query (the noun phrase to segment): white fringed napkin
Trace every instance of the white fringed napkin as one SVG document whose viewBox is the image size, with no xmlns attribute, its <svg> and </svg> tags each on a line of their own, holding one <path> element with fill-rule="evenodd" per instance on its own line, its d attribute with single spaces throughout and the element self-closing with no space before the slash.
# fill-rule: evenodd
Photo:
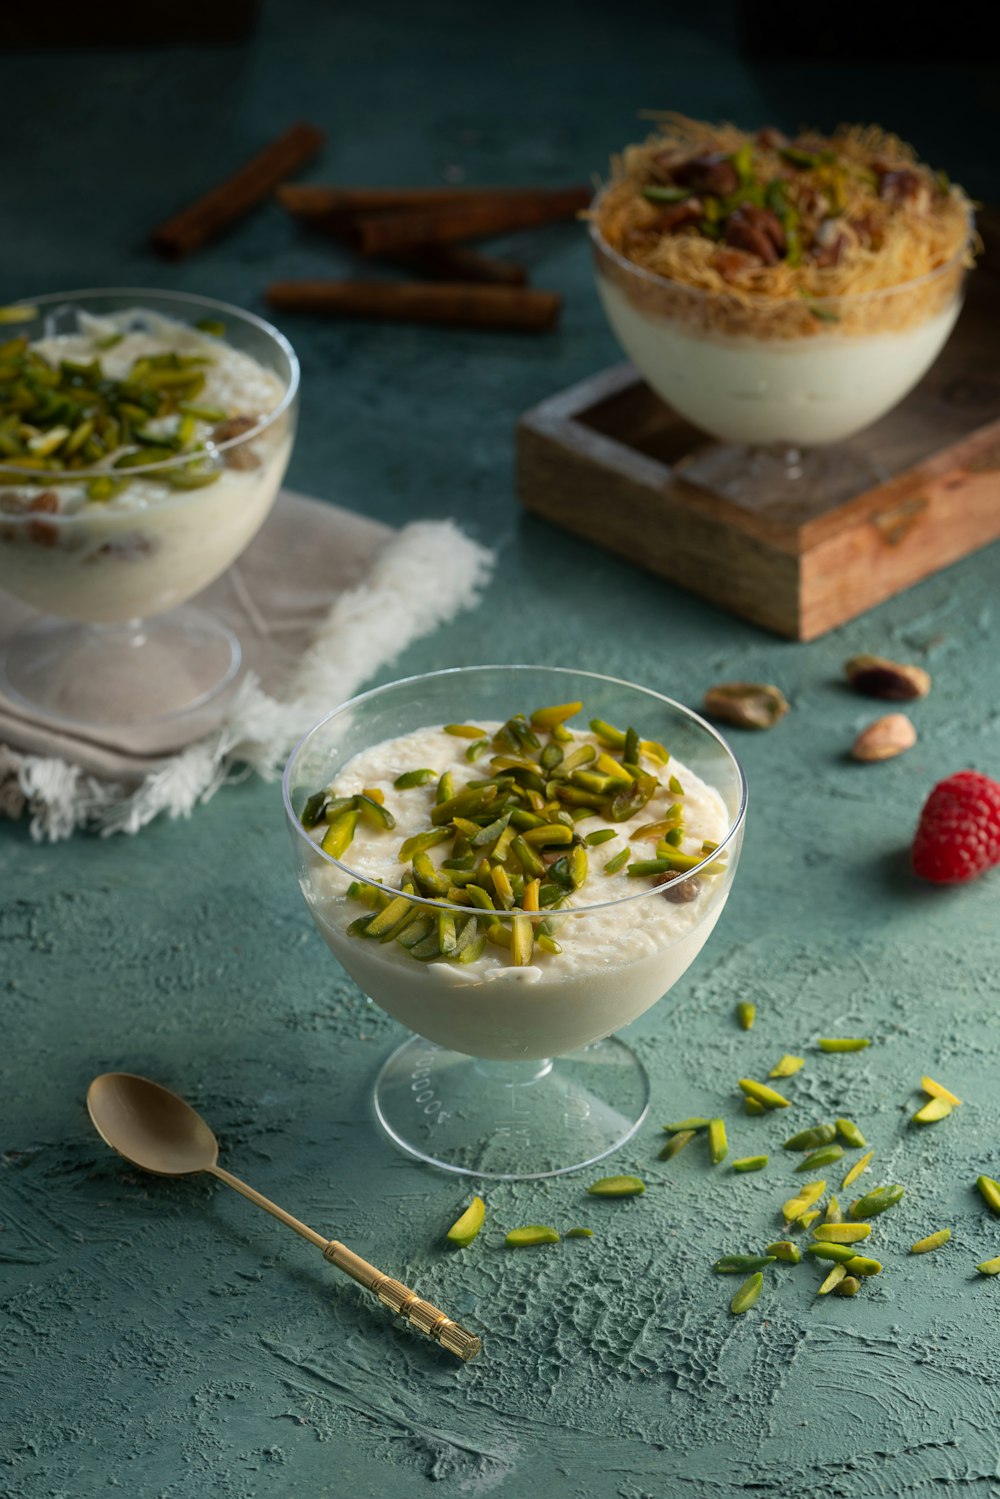
<svg viewBox="0 0 1000 1499">
<path fill-rule="evenodd" d="M 226 782 L 252 772 L 273 780 L 293 744 L 310 725 L 347 698 L 411 644 L 475 603 L 490 573 L 494 556 L 449 522 L 417 521 L 398 532 L 342 508 L 283 491 L 262 530 L 233 568 L 195 600 L 234 628 L 244 649 L 244 672 L 220 722 L 210 733 L 174 753 L 165 753 L 142 729 L 113 741 L 72 736 L 39 718 L 28 717 L 0 696 L 0 815 L 30 817 L 32 837 L 57 841 L 80 829 L 135 833 L 158 815 L 187 816 Z M 32 616 L 28 610 L 0 594 L 0 641 Z"/>
</svg>

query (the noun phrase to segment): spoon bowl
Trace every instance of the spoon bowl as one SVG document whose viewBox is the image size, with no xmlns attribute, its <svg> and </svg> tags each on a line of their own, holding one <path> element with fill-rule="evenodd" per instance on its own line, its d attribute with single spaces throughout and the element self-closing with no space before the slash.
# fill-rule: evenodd
<svg viewBox="0 0 1000 1499">
<path fill-rule="evenodd" d="M 139 1168 L 161 1176 L 181 1176 L 211 1170 L 218 1161 L 218 1143 L 214 1134 L 199 1114 L 177 1095 L 151 1080 L 128 1073 L 105 1073 L 94 1079 L 87 1093 L 88 1111 L 99 1134 L 112 1149 Z"/>
</svg>

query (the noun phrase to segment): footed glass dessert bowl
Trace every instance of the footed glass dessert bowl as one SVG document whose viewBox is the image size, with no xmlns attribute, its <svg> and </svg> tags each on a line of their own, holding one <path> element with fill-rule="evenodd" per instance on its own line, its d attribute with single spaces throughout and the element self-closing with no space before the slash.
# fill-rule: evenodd
<svg viewBox="0 0 1000 1499">
<path fill-rule="evenodd" d="M 82 731 L 157 723 L 183 741 L 186 727 L 227 690 L 240 665 L 240 643 L 225 624 L 184 604 L 233 564 L 267 518 L 287 466 L 294 436 L 299 374 L 297 358 L 282 334 L 250 313 L 194 295 L 128 289 L 61 293 L 5 309 L 0 359 L 0 587 L 43 615 L 0 649 L 0 687 L 11 701 Z"/>
<path fill-rule="evenodd" d="M 945 345 L 961 309 L 965 274 L 973 260 L 972 204 L 959 187 L 918 159 L 911 147 L 877 126 L 840 126 L 830 137 L 808 130 L 791 140 L 772 126 L 752 133 L 668 114 L 648 141 L 627 147 L 590 212 L 598 292 L 611 328 L 646 381 L 677 413 L 718 441 L 684 461 L 683 476 L 754 509 L 813 498 L 836 502 L 887 478 L 849 441 L 895 407 L 922 378 Z"/>
<path fill-rule="evenodd" d="M 696 714 L 652 690 L 586 672 L 544 666 L 458 668 L 395 682 L 352 699 L 316 725 L 293 751 L 284 776 L 284 797 L 296 873 L 311 915 L 334 955 L 371 1001 L 416 1033 L 388 1059 L 375 1083 L 375 1114 L 390 1137 L 412 1156 L 454 1171 L 498 1179 L 547 1176 L 579 1168 L 612 1152 L 636 1131 L 649 1108 L 647 1075 L 633 1052 L 612 1033 L 644 1013 L 680 979 L 708 939 L 725 905 L 740 853 L 746 808 L 745 777 L 726 742 Z"/>
</svg>

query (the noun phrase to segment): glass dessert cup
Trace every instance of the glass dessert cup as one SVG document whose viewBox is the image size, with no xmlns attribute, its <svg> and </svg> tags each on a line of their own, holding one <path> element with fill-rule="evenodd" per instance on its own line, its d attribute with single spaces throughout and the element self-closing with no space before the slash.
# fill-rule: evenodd
<svg viewBox="0 0 1000 1499">
<path fill-rule="evenodd" d="M 672 409 L 718 442 L 697 451 L 677 467 L 684 477 L 753 509 L 844 499 L 889 478 L 849 441 L 892 410 L 922 378 L 945 345 L 962 307 L 966 249 L 930 273 L 885 289 L 825 298 L 773 298 L 706 291 L 658 275 L 615 252 L 592 222 L 596 282 L 602 305 L 619 343 L 650 386 Z"/>
<path fill-rule="evenodd" d="M 209 440 L 197 455 L 197 482 L 190 486 L 192 451 L 128 467 L 124 489 L 106 502 L 65 507 L 61 498 L 97 482 L 121 481 L 124 471 L 109 464 L 50 472 L 19 465 L 19 457 L 0 451 L 0 587 L 43 615 L 0 646 L 0 689 L 12 703 L 81 733 L 153 726 L 165 747 L 173 735 L 180 744 L 215 716 L 241 665 L 241 643 L 227 625 L 186 602 L 228 569 L 262 526 L 278 492 L 292 450 L 297 409 L 299 365 L 291 346 L 277 330 L 248 312 L 204 297 L 142 289 L 72 291 L 24 300 L 29 317 L 4 327 L 2 341 L 25 334 L 30 342 L 84 333 L 80 315 L 101 318 L 136 312 L 150 317 L 128 321 L 128 330 L 159 334 L 165 328 L 223 323 L 222 348 L 254 361 L 267 389 L 267 410 L 254 410 L 255 422 L 235 421 L 235 435 Z M 218 372 L 236 401 L 245 392 L 251 410 L 263 387 L 243 392 L 231 364 Z"/>
<path fill-rule="evenodd" d="M 577 1169 L 608 1155 L 636 1132 L 648 1112 L 648 1079 L 634 1052 L 611 1033 L 637 1018 L 680 979 L 713 930 L 729 893 L 742 842 L 746 804 L 745 778 L 727 743 L 696 714 L 656 692 L 597 674 L 551 667 L 496 666 L 453 669 L 390 683 L 347 702 L 315 726 L 292 753 L 284 775 L 284 798 L 297 877 L 311 914 L 332 952 L 370 1000 L 416 1033 L 390 1056 L 374 1084 L 375 1115 L 391 1140 L 412 1156 L 448 1170 L 488 1178 L 538 1178 Z M 560 956 L 532 954 L 531 967 L 497 964 L 475 974 L 447 961 L 418 962 L 394 942 L 367 941 L 346 931 L 363 908 L 344 896 L 353 877 L 350 847 L 339 860 L 323 852 L 301 825 L 304 803 L 363 751 L 421 728 L 453 722 L 494 723 L 547 704 L 582 701 L 581 723 L 594 717 L 629 725 L 666 745 L 674 759 L 715 789 L 722 836 L 686 878 L 689 900 L 643 882 L 641 891 L 611 901 L 598 898 L 559 913 Z M 482 908 L 412 897 L 426 911 L 483 916 Z M 607 922 L 615 922 L 619 945 L 607 947 Z M 360 877 L 396 897 L 399 888 Z M 592 849 L 592 868 L 600 881 L 599 849 Z"/>
</svg>

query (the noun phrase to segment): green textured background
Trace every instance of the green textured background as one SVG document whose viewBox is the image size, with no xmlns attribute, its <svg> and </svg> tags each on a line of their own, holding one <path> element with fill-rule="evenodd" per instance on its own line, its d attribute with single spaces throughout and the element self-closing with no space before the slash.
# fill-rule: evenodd
<svg viewBox="0 0 1000 1499">
<path fill-rule="evenodd" d="M 490 1190 L 488 1229 L 461 1255 L 444 1252 L 441 1235 L 467 1198 L 460 1182 L 409 1163 L 379 1137 L 369 1111 L 370 1079 L 402 1032 L 361 998 L 314 932 L 290 872 L 277 788 L 251 782 L 224 791 L 188 823 L 159 823 L 135 838 L 36 847 L 23 826 L 4 828 L 0 851 L 3 1072 L 0 1133 L 0 1495 L 9 1496 L 382 1495 L 555 1493 L 581 1499 L 711 1499 L 730 1494 L 914 1498 L 1000 1494 L 999 1284 L 975 1276 L 974 1263 L 1000 1251 L 1000 1230 L 970 1189 L 977 1171 L 1000 1174 L 999 880 L 953 892 L 918 888 L 906 873 L 906 845 L 928 787 L 963 765 L 1000 772 L 996 548 L 984 552 L 811 647 L 783 644 L 520 514 L 511 489 L 512 427 L 520 410 L 619 357 L 595 303 L 583 236 L 570 225 L 517 241 L 538 282 L 567 296 L 562 329 L 540 338 L 284 321 L 304 363 L 302 424 L 290 482 L 395 524 L 417 515 L 454 516 L 500 550 L 499 572 L 481 609 L 412 649 L 384 676 L 465 662 L 547 659 L 632 677 L 695 704 L 711 681 L 742 676 L 780 682 L 794 710 L 772 734 L 739 738 L 753 809 L 742 867 L 721 925 L 688 977 L 629 1033 L 654 1078 L 654 1120 L 611 1165 L 646 1177 L 643 1200 L 593 1204 L 577 1178 Z M 652 104 L 754 123 L 877 117 L 896 127 L 981 197 L 997 194 L 995 72 L 745 65 L 726 19 L 701 33 L 670 7 L 508 4 L 494 25 L 451 3 L 340 8 L 302 0 L 266 7 L 261 32 L 246 48 L 2 57 L 6 107 L 0 297 L 114 281 L 186 288 L 258 308 L 267 279 L 323 272 L 337 258 L 269 209 L 185 265 L 165 268 L 142 248 L 147 229 L 296 116 L 318 120 L 331 134 L 316 180 L 428 183 L 459 167 L 470 182 L 579 180 L 636 132 L 635 108 Z M 220 1187 L 163 1183 L 131 1173 L 95 1140 L 82 1107 L 89 1077 L 112 1066 L 150 1072 L 186 1094 L 219 1129 L 228 1166 L 484 1331 L 486 1355 L 466 1368 L 392 1323 L 307 1247 Z M 814 1299 L 818 1270 L 778 1266 L 756 1311 L 733 1320 L 711 1260 L 772 1238 L 792 1166 L 774 1147 L 794 1127 L 838 1111 L 858 1119 L 879 1154 L 873 1180 L 902 1180 L 908 1196 L 874 1234 L 887 1271 L 854 1301 Z M 877 706 L 848 695 L 838 678 L 847 655 L 873 649 L 927 664 L 934 694 L 913 708 L 920 743 L 898 763 L 859 768 L 844 753 Z M 657 1120 L 694 1111 L 725 1114 L 735 1155 L 772 1148 L 768 1171 L 739 1179 L 695 1148 L 661 1166 Z M 787 1117 L 746 1120 L 732 1082 L 767 1069 L 784 1049 L 808 1055 Z M 949 1081 L 968 1101 L 950 1121 L 918 1134 L 907 1127 L 922 1070 Z M 583 1221 L 596 1237 L 518 1254 L 503 1251 L 503 1229 L 527 1221 Z M 814 1053 L 816 1034 L 871 1034 L 871 1050 L 839 1059 Z M 945 1223 L 954 1240 L 934 1257 L 907 1259 L 908 1243 Z M 761 1016 L 749 1036 L 735 1028 L 734 1003 L 752 996 Z"/>
</svg>

